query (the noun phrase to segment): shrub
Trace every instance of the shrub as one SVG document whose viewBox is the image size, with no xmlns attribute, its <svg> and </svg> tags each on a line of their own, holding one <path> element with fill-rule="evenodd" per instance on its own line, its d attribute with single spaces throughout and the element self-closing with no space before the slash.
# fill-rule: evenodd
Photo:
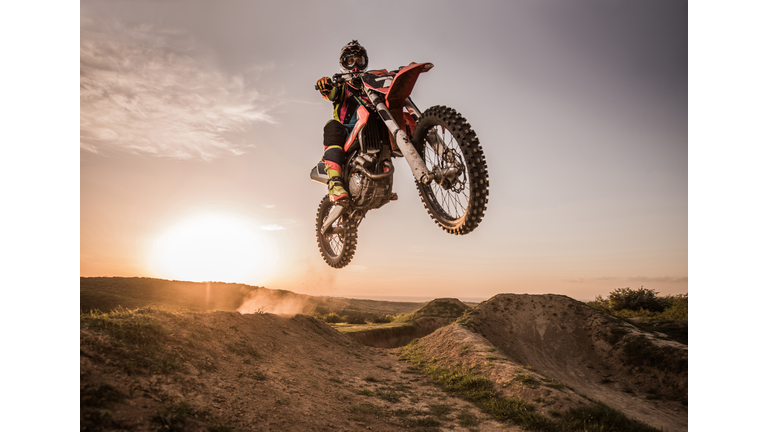
<svg viewBox="0 0 768 432">
<path fill-rule="evenodd" d="M 323 314 L 316 312 L 314 312 L 310 315 L 315 318 L 323 321 L 330 324 L 340 323 L 344 321 L 338 314 L 334 313 Z"/>
<path fill-rule="evenodd" d="M 688 321 L 688 294 L 671 295 L 660 297 L 657 292 L 643 287 L 633 290 L 627 287 L 615 289 L 606 300 L 598 294 L 594 301 L 586 302 L 586 304 L 594 309 L 620 317 L 625 318 L 635 317 L 674 321 Z"/>
<path fill-rule="evenodd" d="M 330 323 L 340 323 L 344 321 L 342 317 L 335 313 L 330 313 L 326 315 L 325 315 L 323 319 L 325 322 Z"/>
<path fill-rule="evenodd" d="M 343 318 L 344 322 L 348 323 L 349 324 L 366 324 L 366 321 L 364 316 L 360 315 L 345 315 Z"/>
<path fill-rule="evenodd" d="M 658 292 L 642 287 L 635 290 L 628 288 L 618 288 L 609 294 L 608 300 L 609 308 L 613 311 L 630 310 L 635 311 L 646 310 L 652 312 L 663 312 L 667 303 L 666 299 L 658 297 Z"/>
<path fill-rule="evenodd" d="M 679 295 L 666 297 L 669 305 L 662 314 L 657 317 L 666 320 L 688 320 L 688 294 L 683 294 Z"/>
<path fill-rule="evenodd" d="M 379 316 L 375 316 L 368 321 L 371 323 L 389 323 L 393 320 L 391 315 L 377 315 Z"/>
</svg>

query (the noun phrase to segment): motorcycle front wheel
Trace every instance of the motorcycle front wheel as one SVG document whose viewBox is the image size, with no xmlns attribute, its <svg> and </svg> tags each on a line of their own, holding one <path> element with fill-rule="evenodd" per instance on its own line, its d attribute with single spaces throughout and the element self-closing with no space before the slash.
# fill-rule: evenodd
<svg viewBox="0 0 768 432">
<path fill-rule="evenodd" d="M 423 204 L 431 217 L 441 228 L 451 234 L 462 235 L 470 233 L 478 226 L 484 215 L 488 200 L 488 173 L 484 154 L 476 134 L 463 116 L 451 108 L 443 106 L 435 106 L 426 110 L 418 121 L 413 136 L 412 142 L 424 161 L 428 170 L 446 172 L 450 174 L 426 184 L 416 182 Z"/>
<path fill-rule="evenodd" d="M 316 236 L 319 249 L 322 256 L 326 263 L 333 268 L 341 268 L 347 265 L 352 259 L 356 250 L 357 236 L 357 228 L 353 222 L 348 220 L 348 216 L 343 215 L 329 227 L 325 234 L 321 234 L 321 229 L 324 223 L 334 206 L 330 200 L 328 194 L 321 200 L 316 217 Z"/>
</svg>

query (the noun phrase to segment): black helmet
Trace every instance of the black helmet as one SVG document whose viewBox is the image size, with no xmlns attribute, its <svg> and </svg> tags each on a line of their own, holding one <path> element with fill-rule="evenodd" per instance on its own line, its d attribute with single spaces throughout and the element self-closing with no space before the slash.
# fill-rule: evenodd
<svg viewBox="0 0 768 432">
<path fill-rule="evenodd" d="M 368 57 L 365 48 L 360 45 L 357 40 L 353 40 L 342 48 L 339 61 L 341 73 L 358 72 L 363 72 L 367 70 L 368 64 Z"/>
</svg>

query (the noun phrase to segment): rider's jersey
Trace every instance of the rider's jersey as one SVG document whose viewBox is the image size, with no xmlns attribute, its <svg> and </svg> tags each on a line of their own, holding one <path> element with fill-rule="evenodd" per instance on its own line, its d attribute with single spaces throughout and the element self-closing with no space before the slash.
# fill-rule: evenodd
<svg viewBox="0 0 768 432">
<path fill-rule="evenodd" d="M 354 88 L 348 83 L 344 83 L 342 87 L 334 88 L 327 95 L 323 95 L 324 98 L 334 103 L 334 119 L 348 127 L 353 127 L 358 119 L 357 112 L 357 108 L 364 103 L 370 103 L 369 99 L 361 91 Z"/>
</svg>

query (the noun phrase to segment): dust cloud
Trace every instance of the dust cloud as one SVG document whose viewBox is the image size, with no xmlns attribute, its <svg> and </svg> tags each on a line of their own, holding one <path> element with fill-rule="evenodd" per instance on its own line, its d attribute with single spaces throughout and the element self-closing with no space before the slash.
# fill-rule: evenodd
<svg viewBox="0 0 768 432">
<path fill-rule="evenodd" d="M 242 314 L 267 313 L 282 315 L 288 315 L 307 314 L 313 310 L 314 306 L 309 303 L 306 296 L 302 296 L 286 291 L 274 291 L 258 290 L 250 293 L 248 297 L 244 299 L 243 304 L 236 310 Z"/>
</svg>

